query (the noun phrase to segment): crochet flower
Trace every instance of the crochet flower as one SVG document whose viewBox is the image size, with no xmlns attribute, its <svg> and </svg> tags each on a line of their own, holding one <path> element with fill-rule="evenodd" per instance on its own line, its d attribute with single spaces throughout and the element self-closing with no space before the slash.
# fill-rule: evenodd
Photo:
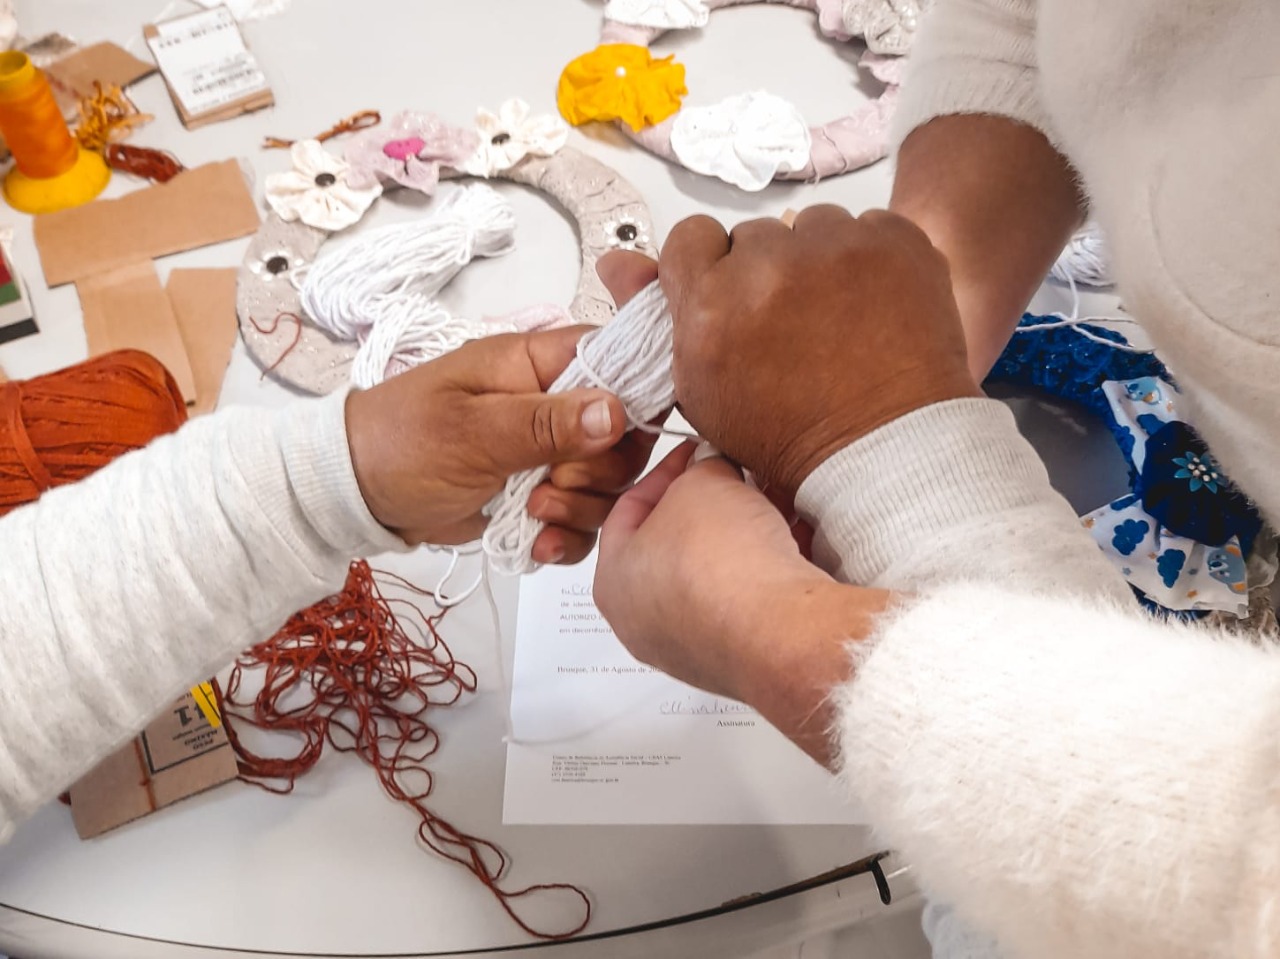
<svg viewBox="0 0 1280 959">
<path fill-rule="evenodd" d="M 375 187 L 380 181 L 389 180 L 430 195 L 438 184 L 442 165 L 456 168 L 476 151 L 480 139 L 472 131 L 451 127 L 435 115 L 410 112 L 402 112 L 391 119 L 387 125 L 364 132 L 350 142 L 345 151 L 346 160 L 352 165 L 347 180 L 355 188 Z"/>
<path fill-rule="evenodd" d="M 531 115 L 530 105 L 516 97 L 503 103 L 496 114 L 482 108 L 477 115 L 478 146 L 459 168 L 469 174 L 486 178 L 510 169 L 529 156 L 548 157 L 554 155 L 566 144 L 569 129 L 561 119 L 549 114 Z"/>
<path fill-rule="evenodd" d="M 780 97 L 761 91 L 732 96 L 713 106 L 690 107 L 680 111 L 671 128 L 671 147 L 676 156 L 686 168 L 698 173 L 715 176 L 744 190 L 757 191 L 768 185 L 780 171 L 802 170 L 810 160 L 811 138 L 807 123 L 796 108 Z"/>
<path fill-rule="evenodd" d="M 705 26 L 709 18 L 709 8 L 704 0 L 608 0 L 604 12 L 605 18 L 617 23 L 654 28 L 664 30 L 698 28 Z"/>
<path fill-rule="evenodd" d="M 357 222 L 382 192 L 380 184 L 361 189 L 350 186 L 345 178 L 350 168 L 345 162 L 329 153 L 315 140 L 304 140 L 293 144 L 291 153 L 294 169 L 288 172 L 273 174 L 267 178 L 265 188 L 266 199 L 273 211 L 283 219 L 290 222 L 300 220 L 309 226 L 328 231 L 341 230 Z"/>
<path fill-rule="evenodd" d="M 561 114 L 572 124 L 579 125 L 592 121 L 622 120 L 634 131 L 658 123 L 677 112 L 686 93 L 684 67 L 671 56 L 655 60 L 646 47 L 630 44 L 605 44 L 569 63 L 560 77 L 557 100 Z"/>
</svg>

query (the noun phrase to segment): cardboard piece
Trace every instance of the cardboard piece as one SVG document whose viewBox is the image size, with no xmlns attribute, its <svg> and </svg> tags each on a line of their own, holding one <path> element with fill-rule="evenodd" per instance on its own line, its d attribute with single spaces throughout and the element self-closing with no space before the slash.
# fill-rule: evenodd
<svg viewBox="0 0 1280 959">
<path fill-rule="evenodd" d="M 194 377 L 195 401 L 190 411 L 193 416 L 215 410 L 225 374 L 238 333 L 236 306 L 237 270 L 233 268 L 218 269 L 176 269 L 171 272 L 167 288 L 168 293 Z"/>
<path fill-rule="evenodd" d="M 95 80 L 104 87 L 117 86 L 124 88 L 156 72 L 156 65 L 138 58 L 114 43 L 104 42 L 78 49 L 48 65 L 45 70 L 60 106 L 72 115 L 76 114 L 79 101 L 95 94 Z"/>
<path fill-rule="evenodd" d="M 260 217 L 238 162 L 229 160 L 186 171 L 168 183 L 152 186 L 116 199 L 95 201 L 80 207 L 35 217 L 34 233 L 47 285 L 51 288 L 148 259 L 249 235 L 257 231 Z"/>
<path fill-rule="evenodd" d="M 120 349 L 137 349 L 150 354 L 160 361 L 173 376 L 188 404 L 197 398 L 197 390 L 193 372 L 173 308 L 151 261 L 145 260 L 83 279 L 76 284 L 82 308 L 89 355 L 94 356 Z"/>
<path fill-rule="evenodd" d="M 215 707 L 214 722 L 210 722 L 209 706 L 189 692 L 153 721 L 138 738 L 110 756 L 70 788 L 71 813 L 79 837 L 89 839 L 190 796 L 238 777 L 237 761 Z"/>
<path fill-rule="evenodd" d="M 238 23 L 228 8 L 220 6 L 144 27 L 144 35 L 168 87 L 171 98 L 185 127 L 193 129 L 274 105 L 274 98 L 265 76 L 246 44 Z"/>
</svg>

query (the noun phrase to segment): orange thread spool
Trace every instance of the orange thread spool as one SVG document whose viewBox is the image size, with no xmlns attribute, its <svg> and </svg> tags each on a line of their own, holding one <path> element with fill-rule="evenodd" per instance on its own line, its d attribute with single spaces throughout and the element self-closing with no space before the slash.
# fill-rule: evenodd
<svg viewBox="0 0 1280 959">
<path fill-rule="evenodd" d="M 79 157 L 78 147 L 58 106 L 46 77 L 31 62 L 26 54 L 19 52 L 0 53 L 0 129 L 20 171 L 28 177 L 43 179 L 59 176 L 71 170 Z"/>
</svg>

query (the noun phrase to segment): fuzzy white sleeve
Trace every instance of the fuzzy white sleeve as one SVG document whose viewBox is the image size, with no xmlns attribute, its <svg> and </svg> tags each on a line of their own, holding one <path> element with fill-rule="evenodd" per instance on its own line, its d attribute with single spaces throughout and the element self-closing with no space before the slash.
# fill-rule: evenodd
<svg viewBox="0 0 1280 959">
<path fill-rule="evenodd" d="M 919 593 L 855 650 L 855 676 L 835 693 L 842 781 L 883 840 L 915 866 L 926 890 L 999 938 L 1011 955 L 1045 958 L 1256 957 L 1280 954 L 1280 915 L 1270 902 L 1280 874 L 1280 661 L 1274 654 L 1214 632 L 1159 623 L 1144 614 L 1059 495 L 1005 408 L 990 400 L 964 400 L 920 410 L 866 437 L 824 464 L 802 488 L 798 505 L 818 530 L 817 552 L 843 580 L 914 590 Z"/>
<path fill-rule="evenodd" d="M 896 147 L 912 130 L 937 116 L 978 113 L 1005 116 L 1038 129 L 1054 140 L 1052 127 L 1041 100 L 1037 64 L 1037 0 L 937 0 L 927 15 L 914 46 L 893 122 L 893 141 Z"/>
<path fill-rule="evenodd" d="M 201 418 L 106 467 L 81 483 L 57 489 L 0 521 L 0 838 L 131 736 L 182 691 L 227 664 L 239 651 L 269 636 L 291 613 L 341 588 L 351 558 L 405 547 L 374 520 L 363 502 L 351 464 L 345 428 L 345 392 L 321 400 L 297 403 L 277 412 L 234 408 Z"/>
</svg>

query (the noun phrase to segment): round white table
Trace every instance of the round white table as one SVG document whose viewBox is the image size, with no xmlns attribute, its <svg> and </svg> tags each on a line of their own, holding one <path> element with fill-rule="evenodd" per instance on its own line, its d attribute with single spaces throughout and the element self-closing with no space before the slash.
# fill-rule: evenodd
<svg viewBox="0 0 1280 959">
<path fill-rule="evenodd" d="M 909 873 L 885 860 L 895 904 L 886 909 L 868 866 L 876 848 L 864 829 L 843 827 L 523 827 L 502 825 L 504 699 L 497 688 L 491 625 L 482 603 L 470 603 L 450 613 L 445 632 L 455 652 L 481 676 L 481 692 L 464 705 L 437 714 L 444 746 L 433 762 L 438 812 L 499 844 L 512 855 L 511 885 L 566 880 L 591 891 L 596 913 L 585 938 L 568 944 L 536 944 L 517 929 L 469 873 L 417 847 L 414 816 L 385 798 L 370 771 L 352 757 L 330 755 L 285 798 L 231 783 L 89 842 L 79 841 L 64 808 L 54 803 L 22 827 L 0 856 L 0 950 L 19 957 L 358 956 L 486 956 L 533 950 L 548 956 L 739 957 L 772 948 L 798 956 L 793 943 L 847 926 L 840 955 L 914 957 L 927 954 L 912 926 L 918 898 Z M 136 140 L 174 151 L 189 166 L 234 156 L 246 157 L 259 177 L 287 165 L 287 155 L 258 149 L 263 136 L 308 137 L 358 109 L 426 109 L 465 124 L 477 109 L 520 95 L 541 111 L 553 110 L 556 79 L 563 64 L 596 44 L 601 5 L 588 0 L 456 2 L 409 0 L 295 0 L 285 12 L 244 28 L 276 94 L 276 108 L 190 132 L 183 130 L 158 76 L 132 89 L 137 105 L 158 118 Z M 787 97 L 814 121 L 842 114 L 869 92 L 853 66 L 858 51 L 820 40 L 813 15 L 789 7 L 757 6 L 719 12 L 705 33 L 665 40 L 658 52 L 679 52 L 698 103 L 760 86 Z M 574 131 L 571 142 L 619 169 L 646 196 L 659 238 L 686 214 L 708 212 L 730 222 L 827 201 L 858 211 L 887 202 L 891 173 L 888 163 L 820 184 L 777 185 L 755 196 L 673 167 L 633 146 L 610 128 Z M 518 249 L 511 257 L 474 264 L 447 291 L 452 303 L 492 315 L 535 302 L 569 301 L 578 268 L 572 226 L 543 197 L 500 183 L 519 215 Z M 9 210 L 18 267 L 29 281 L 42 333 L 0 348 L 0 364 L 16 379 L 82 360 L 86 347 L 74 289 L 44 289 L 27 219 Z M 142 54 L 142 24 L 189 8 L 144 0 L 19 0 L 20 27 L 29 38 L 56 29 L 84 42 L 110 38 Z M 1059 413 L 1033 401 L 1017 404 L 1023 420 L 1058 437 L 1047 450 L 1065 463 L 1107 448 L 1097 431 L 1055 429 Z M 259 372 L 238 344 L 221 403 L 279 405 L 295 398 Z M 239 265 L 245 240 L 165 258 L 158 267 Z M 382 563 L 422 583 L 435 582 L 441 558 L 422 552 Z M 499 583 L 506 657 L 511 657 L 515 587 Z M 1115 490 L 1089 483 L 1066 490 L 1081 509 L 1099 505 Z M 111 193 L 136 187 L 120 177 Z"/>
</svg>

